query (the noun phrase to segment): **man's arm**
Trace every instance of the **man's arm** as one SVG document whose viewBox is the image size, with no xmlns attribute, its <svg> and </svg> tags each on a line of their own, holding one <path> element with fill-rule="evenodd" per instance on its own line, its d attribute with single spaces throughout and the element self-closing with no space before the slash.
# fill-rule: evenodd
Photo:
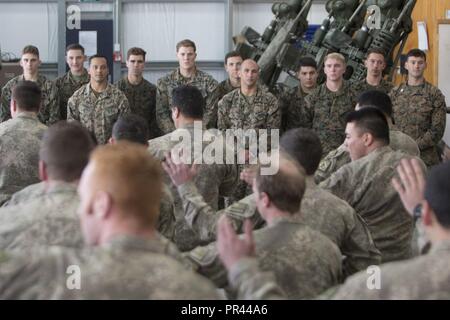
<svg viewBox="0 0 450 320">
<path fill-rule="evenodd" d="M 70 98 L 69 98 L 67 106 L 67 120 L 73 120 L 80 121 L 80 117 L 79 113 L 77 97 L 73 96 Z"/>
<path fill-rule="evenodd" d="M 168 94 L 167 84 L 160 79 L 158 82 L 157 88 L 156 107 L 156 118 L 158 125 L 159 129 L 165 134 L 166 134 L 175 130 L 175 127 L 171 118 L 171 112 Z"/>
<path fill-rule="evenodd" d="M 0 115 L 0 123 L 5 121 L 11 118 L 10 110 L 11 96 L 11 91 L 9 86 L 5 85 L 2 90 L 1 94 Z"/>
<path fill-rule="evenodd" d="M 46 85 L 47 97 L 46 102 L 45 100 L 46 105 L 45 109 L 48 114 L 48 119 L 46 122 L 47 125 L 51 125 L 61 120 L 60 117 L 60 97 L 59 92 L 56 86 L 53 82 L 47 80 Z"/>
<path fill-rule="evenodd" d="M 220 89 L 216 80 L 211 79 L 207 85 L 207 90 L 208 94 L 205 103 L 204 122 L 207 129 L 213 128 L 217 128 L 218 108 L 218 104 L 220 96 Z"/>
</svg>

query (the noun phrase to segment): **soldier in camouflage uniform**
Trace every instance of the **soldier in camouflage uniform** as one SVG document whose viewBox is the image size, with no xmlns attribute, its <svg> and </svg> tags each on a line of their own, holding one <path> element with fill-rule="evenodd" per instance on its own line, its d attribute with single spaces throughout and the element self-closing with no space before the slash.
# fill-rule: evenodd
<svg viewBox="0 0 450 320">
<path fill-rule="evenodd" d="M 262 216 L 267 221 L 267 227 L 254 231 L 256 255 L 263 270 L 270 270 L 275 273 L 277 281 L 290 299 L 310 298 L 326 289 L 339 283 L 341 279 L 341 255 L 336 245 L 323 235 L 309 228 L 306 224 L 296 221 L 292 215 L 299 211 L 300 205 L 305 188 L 305 179 L 301 169 L 294 161 L 280 158 L 280 170 L 274 175 L 257 175 L 255 179 L 254 190 L 256 205 Z M 226 285 L 227 281 L 225 269 L 217 254 L 216 243 L 212 243 L 206 247 L 200 247 L 190 252 L 188 256 L 198 267 L 198 272 L 213 280 L 217 286 L 222 287 Z"/>
<path fill-rule="evenodd" d="M 39 181 L 38 169 L 39 151 L 39 145 L 43 134 L 47 128 L 44 124 L 40 123 L 37 116 L 41 99 L 41 91 L 36 83 L 29 81 L 22 81 L 13 88 L 12 95 L 11 109 L 13 118 L 0 124 L 0 204 L 8 200 L 14 192 Z"/>
<path fill-rule="evenodd" d="M 44 76 L 40 74 L 38 69 L 40 64 L 38 48 L 30 45 L 23 48 L 20 64 L 23 69 L 23 74 L 16 77 L 7 82 L 3 88 L 1 93 L 0 116 L 0 122 L 3 122 L 11 118 L 10 109 L 12 88 L 20 82 L 27 80 L 35 82 L 40 88 L 42 93 L 41 98 L 41 105 L 38 114 L 38 119 L 43 123 L 47 125 L 53 124 L 59 120 L 58 105 L 59 102 L 57 89 L 53 83 Z"/>
<path fill-rule="evenodd" d="M 23 195 L 19 204 L 11 205 L 0 209 L 0 250 L 18 250 L 57 245 L 71 247 L 81 247 L 83 243 L 77 212 L 79 201 L 76 188 L 83 169 L 87 163 L 90 152 L 94 149 L 94 143 L 87 130 L 76 123 L 58 122 L 45 132 L 40 150 L 40 176 L 43 182 L 29 187 L 19 193 L 23 194 L 31 190 L 27 198 Z"/>
<path fill-rule="evenodd" d="M 70 69 L 67 73 L 55 80 L 55 84 L 59 97 L 59 109 L 60 119 L 65 120 L 67 119 L 67 106 L 69 98 L 79 89 L 90 81 L 89 75 L 83 64 L 86 58 L 84 48 L 78 44 L 72 44 L 66 47 L 66 61 Z"/>
<path fill-rule="evenodd" d="M 172 93 L 175 88 L 182 85 L 189 85 L 197 87 L 201 92 L 205 100 L 204 118 L 205 128 L 217 128 L 217 104 L 219 97 L 218 82 L 210 75 L 198 69 L 195 64 L 196 55 L 196 48 L 195 43 L 187 39 L 178 43 L 176 47 L 177 51 L 177 56 L 179 63 L 179 68 L 158 80 L 157 85 L 158 90 L 156 116 L 159 129 L 166 134 L 176 129 L 171 118 L 172 97 Z"/>
<path fill-rule="evenodd" d="M 167 152 L 171 151 L 174 147 L 182 147 L 190 151 L 188 162 L 198 161 L 198 175 L 194 182 L 207 203 L 216 211 L 218 207 L 219 196 L 230 196 L 234 190 L 239 176 L 237 164 L 228 164 L 226 160 L 227 154 L 234 156 L 234 152 L 226 147 L 225 140 L 221 135 L 208 131 L 202 131 L 202 118 L 203 106 L 205 102 L 199 90 L 191 86 L 182 86 L 174 89 L 172 97 L 172 115 L 177 130 L 158 138 L 149 141 L 149 152 L 160 160 L 164 160 Z M 176 186 L 171 185 L 172 194 L 175 202 L 176 223 L 175 228 L 175 243 L 181 251 L 189 250 L 204 243 L 198 237 L 186 224 L 181 201 L 176 190 Z M 223 157 L 210 164 L 206 163 L 203 155 L 212 138 L 223 150 Z M 170 179 L 166 180 L 170 185 Z M 202 139 L 205 133 L 205 140 Z"/>
<path fill-rule="evenodd" d="M 408 71 L 408 81 L 393 89 L 390 94 L 394 109 L 394 117 L 396 120 L 396 127 L 403 132 L 415 139 L 420 149 L 421 157 L 427 166 L 431 166 L 439 163 L 439 156 L 436 147 L 444 133 L 446 122 L 446 107 L 445 98 L 439 89 L 426 81 L 423 75 L 426 67 L 426 57 L 425 53 L 417 49 L 413 49 L 407 55 L 405 67 Z"/>
<path fill-rule="evenodd" d="M 402 152 L 392 150 L 389 146 L 389 128 L 384 114 L 377 109 L 366 107 L 348 114 L 345 146 L 349 152 L 352 162 L 342 167 L 329 178 L 320 184 L 320 186 L 348 202 L 367 223 L 377 247 L 381 252 L 382 263 L 397 260 L 407 259 L 411 257 L 413 222 L 410 216 L 404 209 L 398 196 L 390 182 L 395 173 L 395 168 L 401 159 L 412 157 Z M 372 123 L 371 128 L 366 123 Z"/>
<path fill-rule="evenodd" d="M 311 128 L 319 135 L 323 147 L 324 155 L 336 148 L 345 140 L 345 116 L 354 109 L 356 102 L 356 96 L 348 82 L 342 79 L 345 71 L 345 59 L 341 54 L 333 53 L 327 56 L 324 63 L 324 71 L 327 77 L 326 82 L 318 87 L 306 97 L 306 120 L 305 118 L 306 127 Z"/>
<path fill-rule="evenodd" d="M 97 247 L 78 250 L 73 249 L 67 250 L 55 249 L 44 255 L 35 253 L 29 254 L 26 258 L 3 255 L 0 264 L 0 297 L 4 299 L 141 299 L 218 299 L 217 295 L 212 284 L 186 268 L 182 257 L 175 247 L 156 232 L 155 227 L 162 185 L 162 176 L 159 162 L 152 158 L 143 146 L 122 142 L 117 144 L 99 147 L 93 152 L 89 163 L 83 173 L 79 186 L 81 227 L 87 244 Z M 71 290 L 77 283 L 76 276 L 79 276 L 79 290 Z M 68 269 L 70 265 L 76 269 Z M 100 205 L 100 201 L 107 205 Z"/>
<path fill-rule="evenodd" d="M 75 92 L 68 102 L 68 120 L 77 120 L 92 133 L 96 137 L 98 144 L 106 144 L 111 135 L 113 125 L 120 115 L 130 113 L 130 109 L 128 101 L 125 95 L 113 85 L 109 84 L 107 79 L 108 73 L 107 60 L 105 56 L 95 55 L 89 58 L 90 69 L 89 71 L 91 76 L 90 83 L 83 86 Z"/>
<path fill-rule="evenodd" d="M 357 110 L 364 106 L 372 106 L 377 108 L 384 113 L 388 122 L 390 129 L 390 142 L 389 146 L 394 150 L 399 150 L 412 156 L 420 156 L 420 152 L 416 142 L 410 137 L 400 131 L 394 129 L 392 114 L 392 102 L 387 94 L 378 90 L 367 90 L 358 96 L 358 103 L 355 110 Z M 343 143 L 342 145 L 328 153 L 322 160 L 315 174 L 315 181 L 319 183 L 325 180 L 341 167 L 351 161 L 350 157 Z"/>
<path fill-rule="evenodd" d="M 384 51 L 378 48 L 373 48 L 368 50 L 366 59 L 364 62 L 367 72 L 366 79 L 356 82 L 352 84 L 352 88 L 355 93 L 357 97 L 362 93 L 368 90 L 378 90 L 388 94 L 391 90 L 393 88 L 393 84 L 383 78 L 383 72 L 386 67 L 385 56 Z"/>
<path fill-rule="evenodd" d="M 299 161 L 302 166 L 306 171 L 306 190 L 302 202 L 301 211 L 294 215 L 295 219 L 322 233 L 335 243 L 340 249 L 345 258 L 343 265 L 344 274 L 348 275 L 376 264 L 380 264 L 380 252 L 376 247 L 366 224 L 345 201 L 318 187 L 313 180 L 313 174 L 321 157 L 321 148 L 319 139 L 313 132 L 307 129 L 296 129 L 288 132 L 281 138 L 280 144 L 284 151 Z M 250 195 L 226 208 L 216 213 L 203 199 L 192 182 L 192 171 L 185 165 L 178 165 L 164 166 L 177 188 L 182 199 L 185 212 L 185 218 L 188 224 L 199 236 L 202 240 L 210 242 L 216 240 L 217 221 L 224 215 L 230 219 L 234 229 L 238 232 L 243 232 L 243 224 L 246 219 L 251 219 L 254 229 L 258 229 L 266 225 L 257 210 L 254 195 Z"/>
<path fill-rule="evenodd" d="M 142 117 L 147 121 L 150 134 L 150 139 L 160 136 L 160 132 L 156 122 L 156 101 L 157 89 L 155 85 L 143 78 L 143 74 L 145 63 L 146 52 L 140 48 L 133 47 L 128 50 L 126 63 L 128 68 L 128 72 L 127 76 L 118 81 L 116 85 L 126 96 L 130 106 L 131 112 Z"/>
<path fill-rule="evenodd" d="M 225 55 L 225 69 L 228 75 L 228 79 L 225 80 L 219 83 L 218 87 L 219 95 L 219 101 L 224 96 L 234 90 L 240 87 L 240 83 L 239 70 L 243 61 L 243 59 L 240 53 L 236 51 L 231 51 Z"/>
<path fill-rule="evenodd" d="M 420 171 L 420 163 L 410 164 L 406 161 L 402 161 L 402 170 L 405 174 L 405 179 L 402 178 L 401 185 L 397 180 L 396 187 L 406 208 L 413 214 L 413 208 L 417 203 L 422 203 L 421 216 L 427 218 L 427 232 L 434 243 L 431 253 L 410 260 L 385 264 L 372 273 L 361 272 L 351 277 L 341 286 L 331 289 L 321 296 L 322 298 L 345 299 L 391 299 L 400 300 L 429 299 L 450 299 L 450 222 L 448 199 L 450 195 L 450 162 L 432 169 L 425 184 L 423 175 Z M 219 232 L 219 247 L 222 259 L 228 262 L 230 283 L 238 289 L 240 299 L 278 299 L 286 297 L 276 283 L 273 274 L 259 271 L 256 259 L 247 257 L 251 252 L 252 238 L 239 241 L 231 230 L 225 230 L 229 232 Z M 377 284 L 373 279 L 379 274 L 379 288 L 369 287 L 368 283 Z M 425 199 L 423 199 L 423 191 L 417 195 L 415 191 L 421 189 L 420 185 L 425 185 Z"/>
</svg>

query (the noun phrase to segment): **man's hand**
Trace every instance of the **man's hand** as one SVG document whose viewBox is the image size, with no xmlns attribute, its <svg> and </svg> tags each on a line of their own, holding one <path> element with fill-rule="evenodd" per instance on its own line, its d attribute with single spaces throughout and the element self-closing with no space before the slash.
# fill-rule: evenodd
<svg viewBox="0 0 450 320">
<path fill-rule="evenodd" d="M 424 173 L 417 159 L 402 159 L 397 169 L 399 175 L 400 181 L 396 178 L 392 178 L 392 184 L 396 191 L 397 191 L 404 206 L 411 215 L 413 214 L 413 210 L 420 202 L 424 200 L 425 180 Z"/>
<path fill-rule="evenodd" d="M 249 186 L 252 186 L 253 184 L 254 179 L 256 175 L 257 166 L 253 166 L 251 167 L 245 168 L 240 174 L 240 179 L 245 181 Z"/>
<path fill-rule="evenodd" d="M 239 238 L 232 227 L 230 222 L 226 216 L 222 216 L 218 222 L 217 243 L 218 251 L 221 259 L 227 269 L 230 270 L 233 265 L 241 259 L 247 257 L 254 255 L 255 251 L 255 246 L 252 231 L 252 225 L 249 219 L 244 222 L 245 235 L 243 240 Z"/>
<path fill-rule="evenodd" d="M 191 167 L 183 163 L 175 164 L 173 160 L 170 153 L 166 151 L 165 155 L 165 159 L 162 163 L 162 166 L 165 171 L 170 177 L 173 183 L 177 186 L 179 186 L 189 181 L 193 180 L 197 173 L 197 167 L 194 163 Z"/>
</svg>

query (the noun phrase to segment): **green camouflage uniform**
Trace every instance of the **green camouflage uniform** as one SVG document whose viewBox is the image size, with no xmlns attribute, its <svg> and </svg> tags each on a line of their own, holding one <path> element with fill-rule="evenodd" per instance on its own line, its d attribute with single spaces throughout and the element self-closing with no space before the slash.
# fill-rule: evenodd
<svg viewBox="0 0 450 320">
<path fill-rule="evenodd" d="M 12 194 L 20 190 L 29 185 L 39 182 L 38 166 L 39 160 L 39 151 L 41 139 L 47 127 L 39 121 L 36 115 L 28 113 L 19 113 L 16 117 L 0 124 L 0 204 L 8 200 Z"/>
<path fill-rule="evenodd" d="M 46 125 L 50 125 L 60 120 L 59 109 L 59 97 L 57 89 L 54 84 L 43 75 L 39 75 L 36 82 L 42 92 L 41 108 L 38 114 L 39 120 Z M 0 115 L 0 122 L 3 122 L 11 118 L 10 110 L 11 96 L 13 87 L 19 82 L 24 80 L 23 75 L 19 75 L 6 83 L 2 90 L 1 96 Z"/>
<path fill-rule="evenodd" d="M 445 97 L 438 88 L 433 86 L 426 81 L 423 85 L 415 86 L 410 86 L 404 83 L 392 90 L 390 96 L 392 100 L 396 128 L 415 139 L 420 149 L 421 157 L 427 166 L 431 166 L 439 163 L 439 156 L 436 146 L 442 138 L 445 129 L 446 121 L 446 108 Z"/>
<path fill-rule="evenodd" d="M 156 116 L 157 122 L 160 130 L 165 134 L 169 133 L 175 129 L 171 116 L 172 94 L 173 89 L 182 85 L 189 85 L 197 87 L 201 92 L 205 100 L 205 108 L 203 117 L 206 128 L 217 128 L 217 103 L 219 99 L 218 82 L 210 75 L 202 71 L 197 69 L 194 76 L 191 78 L 186 78 L 181 75 L 179 68 L 175 70 L 157 81 L 158 95 L 157 94 Z"/>
<path fill-rule="evenodd" d="M 172 244 L 163 238 L 157 236 L 153 239 L 146 239 L 130 236 L 116 236 L 100 247 L 79 249 L 56 248 L 50 249 L 43 253 L 34 253 L 18 256 L 4 252 L 0 258 L 0 299 L 137 299 L 141 300 L 186 299 L 194 300 L 201 299 L 219 299 L 214 286 L 208 281 L 187 268 L 182 263 L 180 254 Z M 70 289 L 69 285 L 74 283 L 73 279 L 77 272 L 69 267 L 79 267 L 80 283 L 80 289 Z"/>
<path fill-rule="evenodd" d="M 311 128 L 317 133 L 321 141 L 324 155 L 336 148 L 344 142 L 345 138 L 346 118 L 347 114 L 354 110 L 356 103 L 356 96 L 348 82 L 344 81 L 341 89 L 337 92 L 333 92 L 328 89 L 325 83 L 321 85 L 310 93 L 306 98 L 306 127 Z"/>
<path fill-rule="evenodd" d="M 69 71 L 65 74 L 55 80 L 55 85 L 57 89 L 59 96 L 59 109 L 60 119 L 65 120 L 67 119 L 67 106 L 69 98 L 79 89 L 90 81 L 90 77 L 87 71 L 84 68 L 81 76 L 75 76 Z"/>
<path fill-rule="evenodd" d="M 393 151 L 388 145 L 376 149 L 364 157 L 343 166 L 319 185 L 342 199 L 348 202 L 366 222 L 371 232 L 375 244 L 381 253 L 382 263 L 410 258 L 412 254 L 413 219 L 403 206 L 398 194 L 391 184 L 391 180 L 396 174 L 396 169 L 401 159 L 412 157 L 399 151 Z"/>
<path fill-rule="evenodd" d="M 338 284 L 341 280 L 341 254 L 335 244 L 322 234 L 311 229 L 307 226 L 290 218 L 279 218 L 274 221 L 273 225 L 254 231 L 254 235 L 256 254 L 261 269 L 265 271 L 274 271 L 277 282 L 290 299 L 304 299 L 311 298 L 329 288 Z M 190 252 L 188 256 L 198 267 L 197 272 L 208 277 L 219 287 L 227 286 L 227 272 L 219 258 L 215 242 L 205 247 L 199 247 Z"/>
<path fill-rule="evenodd" d="M 130 109 L 128 101 L 125 95 L 118 89 L 114 86 L 108 83 L 106 89 L 100 93 L 95 93 L 89 84 L 84 85 L 72 95 L 68 102 L 68 120 L 77 120 L 85 127 L 94 134 L 97 140 L 98 144 L 106 144 L 112 133 L 112 127 L 120 115 L 130 113 Z"/>
<path fill-rule="evenodd" d="M 229 78 L 223 81 L 218 84 L 218 100 L 219 102 L 222 98 L 224 96 L 237 88 L 238 87 L 233 87 L 229 79 Z"/>
<path fill-rule="evenodd" d="M 321 161 L 319 167 L 315 173 L 315 181 L 319 183 L 325 180 L 341 167 L 351 161 L 349 154 L 343 144 L 336 149 L 328 153 Z M 398 150 L 403 152 L 412 156 L 420 156 L 420 152 L 416 142 L 412 138 L 405 134 L 399 131 L 395 130 L 390 130 L 390 147 L 394 150 Z"/>
<path fill-rule="evenodd" d="M 117 82 L 116 86 L 124 93 L 128 100 L 130 106 L 131 112 L 144 118 L 147 122 L 149 129 L 150 139 L 160 136 L 160 132 L 156 122 L 156 103 L 157 89 L 155 85 L 144 79 L 138 85 L 134 85 L 129 82 L 127 76 Z"/>
<path fill-rule="evenodd" d="M 353 83 L 352 84 L 352 88 L 355 93 L 356 97 L 359 97 L 360 94 L 366 91 L 371 90 L 376 90 L 389 94 L 392 89 L 394 86 L 391 82 L 387 81 L 384 79 L 382 79 L 379 85 L 375 86 L 373 86 L 367 83 L 366 79 L 355 82 Z"/>
</svg>

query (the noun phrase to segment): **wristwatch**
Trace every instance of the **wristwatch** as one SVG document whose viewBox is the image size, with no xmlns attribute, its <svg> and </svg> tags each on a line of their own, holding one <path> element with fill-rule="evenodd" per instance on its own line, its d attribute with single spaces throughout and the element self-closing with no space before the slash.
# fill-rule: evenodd
<svg viewBox="0 0 450 320">
<path fill-rule="evenodd" d="M 416 205 L 413 210 L 413 217 L 415 223 L 420 217 L 421 219 L 422 211 L 422 204 L 420 203 Z"/>
</svg>

